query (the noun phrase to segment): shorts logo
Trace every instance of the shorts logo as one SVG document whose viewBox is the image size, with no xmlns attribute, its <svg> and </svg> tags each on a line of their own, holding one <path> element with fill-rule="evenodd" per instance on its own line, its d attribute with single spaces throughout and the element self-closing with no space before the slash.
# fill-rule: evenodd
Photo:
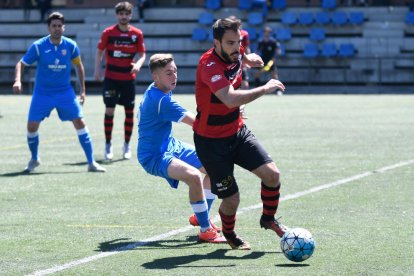
<svg viewBox="0 0 414 276">
<path fill-rule="evenodd" d="M 214 75 L 213 77 L 212 75 L 211 82 L 215 82 L 219 81 L 222 77 L 221 75 Z"/>
<path fill-rule="evenodd" d="M 232 186 L 234 181 L 234 177 L 232 176 L 227 176 L 226 178 L 222 179 L 222 181 L 218 183 L 216 183 L 217 190 L 220 192 L 226 191 L 226 190 Z"/>
<path fill-rule="evenodd" d="M 108 98 L 115 97 L 116 95 L 116 90 L 106 90 L 104 93 L 104 97 Z"/>
</svg>

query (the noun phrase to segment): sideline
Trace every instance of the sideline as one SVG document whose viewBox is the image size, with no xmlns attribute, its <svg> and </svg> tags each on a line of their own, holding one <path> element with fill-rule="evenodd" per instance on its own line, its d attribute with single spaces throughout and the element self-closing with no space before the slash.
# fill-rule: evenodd
<svg viewBox="0 0 414 276">
<path fill-rule="evenodd" d="M 113 255 L 117 254 L 143 246 L 149 243 L 161 240 L 182 233 L 192 230 L 193 226 L 187 226 L 155 236 L 143 240 L 126 246 L 117 248 L 109 252 L 104 252 L 77 260 L 60 265 L 57 265 L 51 268 L 36 271 L 29 275 L 41 276 L 51 274 L 83 264 L 87 263 Z M 358 180 L 378 173 L 383 173 L 398 168 L 414 164 L 414 159 L 401 162 L 371 171 L 367 171 L 359 174 L 342 179 L 326 184 L 318 186 L 299 192 L 291 194 L 281 197 L 281 201 L 284 201 L 294 199 L 323 190 L 329 189 L 338 186 Z M 242 208 L 237 213 L 237 215 L 253 210 L 257 209 L 262 207 L 262 203 Z M 213 221 L 217 221 L 220 219 L 218 215 L 214 217 Z"/>
</svg>

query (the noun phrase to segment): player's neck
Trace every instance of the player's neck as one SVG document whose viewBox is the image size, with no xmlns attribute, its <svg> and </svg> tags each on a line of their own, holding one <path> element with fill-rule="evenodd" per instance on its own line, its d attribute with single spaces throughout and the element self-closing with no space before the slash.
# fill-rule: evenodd
<svg viewBox="0 0 414 276">
<path fill-rule="evenodd" d="M 60 45 L 62 39 L 61 37 L 57 38 L 50 37 L 50 39 L 51 43 L 57 46 Z"/>
<path fill-rule="evenodd" d="M 120 29 L 122 32 L 126 32 L 129 31 L 129 24 L 118 24 L 119 31 Z"/>
</svg>

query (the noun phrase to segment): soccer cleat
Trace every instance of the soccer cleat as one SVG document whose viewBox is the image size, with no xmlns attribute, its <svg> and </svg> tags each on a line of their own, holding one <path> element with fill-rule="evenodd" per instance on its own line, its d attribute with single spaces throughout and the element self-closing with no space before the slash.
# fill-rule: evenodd
<svg viewBox="0 0 414 276">
<path fill-rule="evenodd" d="M 123 158 L 126 159 L 131 159 L 131 151 L 129 143 L 124 143 L 123 150 Z"/>
<path fill-rule="evenodd" d="M 199 223 L 197 218 L 195 214 L 194 214 L 189 217 L 189 223 L 193 226 L 199 226 Z M 209 220 L 210 224 L 213 229 L 214 229 L 219 233 L 221 232 L 221 228 L 213 223 L 210 218 Z"/>
<path fill-rule="evenodd" d="M 227 242 L 230 246 L 232 249 L 241 250 L 250 250 L 251 248 L 250 244 L 237 235 L 233 232 L 233 233 L 226 235 Z"/>
<path fill-rule="evenodd" d="M 112 160 L 113 158 L 112 143 L 106 143 L 105 148 L 105 159 L 108 160 Z"/>
<path fill-rule="evenodd" d="M 94 162 L 88 165 L 88 172 L 106 172 L 106 169 L 100 165 L 96 162 L 94 160 Z"/>
<path fill-rule="evenodd" d="M 201 229 L 199 235 L 199 240 L 200 242 L 219 243 L 225 243 L 228 241 L 218 233 L 214 228 L 210 227 L 211 228 L 208 228 L 206 232 L 202 232 Z"/>
<path fill-rule="evenodd" d="M 30 172 L 34 171 L 34 169 L 40 165 L 40 160 L 37 160 L 31 159 L 28 163 L 25 169 L 25 171 L 30 173 Z"/>
<path fill-rule="evenodd" d="M 279 237 L 282 237 L 286 231 L 288 231 L 289 228 L 282 224 L 278 222 L 278 220 L 274 218 L 272 220 L 268 221 L 263 220 L 263 218 L 260 219 L 260 224 L 261 228 L 265 228 L 265 230 L 270 229 L 274 231 Z"/>
</svg>

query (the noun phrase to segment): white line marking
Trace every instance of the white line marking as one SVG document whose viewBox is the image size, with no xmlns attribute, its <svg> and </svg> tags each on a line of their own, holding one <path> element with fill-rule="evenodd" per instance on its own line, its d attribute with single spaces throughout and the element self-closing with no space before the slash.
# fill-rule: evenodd
<svg viewBox="0 0 414 276">
<path fill-rule="evenodd" d="M 143 240 L 123 247 L 117 248 L 109 252 L 104 252 L 67 263 L 61 265 L 57 265 L 51 268 L 37 271 L 29 275 L 34 275 L 39 276 L 51 274 L 83 264 L 117 254 L 143 246 L 149 243 L 165 239 L 178 234 L 187 232 L 193 229 L 193 226 L 187 226 L 169 232 L 148 238 Z M 401 167 L 414 164 L 414 159 L 401 162 L 395 164 L 377 169 L 373 171 L 369 171 L 330 183 L 314 187 L 307 190 L 284 196 L 280 199 L 283 201 L 294 199 L 313 193 L 355 181 L 372 175 L 376 173 L 381 173 Z M 237 213 L 237 215 L 263 207 L 261 203 L 252 206 L 241 208 Z M 219 221 L 219 215 L 215 216 L 213 221 Z"/>
</svg>

